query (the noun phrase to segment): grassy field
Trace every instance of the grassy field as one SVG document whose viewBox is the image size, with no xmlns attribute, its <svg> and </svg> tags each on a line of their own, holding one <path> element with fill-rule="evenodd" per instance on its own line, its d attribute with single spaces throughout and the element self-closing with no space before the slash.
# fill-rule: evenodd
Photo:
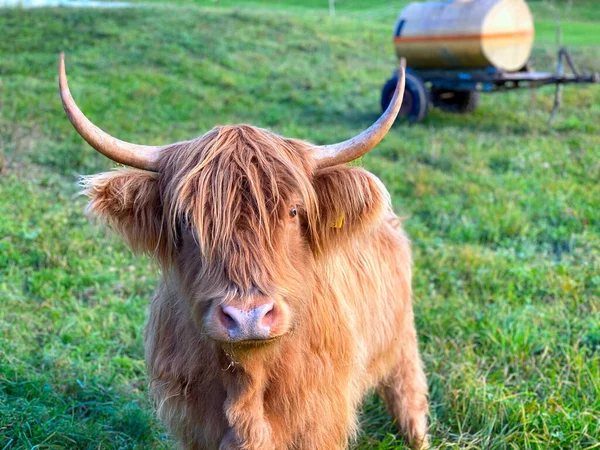
<svg viewBox="0 0 600 450">
<path fill-rule="evenodd" d="M 157 144 L 198 136 L 217 124 L 248 122 L 290 136 L 325 144 L 352 136 L 377 119 L 379 89 L 395 67 L 390 32 L 401 1 L 338 0 L 337 17 L 329 18 L 325 1 L 295 0 L 276 5 L 266 2 L 217 1 L 164 3 L 124 10 L 0 10 L 0 393 L 0 449 L 173 449 L 174 445 L 154 418 L 147 398 L 142 339 L 147 308 L 158 274 L 148 258 L 134 257 L 121 241 L 85 218 L 76 177 L 108 169 L 113 165 L 88 147 L 71 128 L 59 102 L 56 81 L 57 53 L 64 49 L 74 97 L 91 119 L 122 139 Z M 456 116 L 433 110 L 425 123 L 398 127 L 361 164 L 382 178 L 392 194 L 395 210 L 409 219 L 405 223 L 414 243 L 416 315 L 431 394 L 433 443 L 440 449 L 600 449 L 600 86 L 566 87 L 563 110 L 551 129 L 545 125 L 554 98 L 552 89 L 540 89 L 534 105 L 529 91 L 483 97 L 481 107 L 472 116 Z M 564 36 L 581 66 L 600 71 L 600 9 L 593 1 L 557 2 Z M 379 400 L 373 397 L 364 405 L 363 433 L 352 448 L 386 450 L 404 448 Z M 537 68 L 550 69 L 556 51 L 552 2 L 532 2 L 538 31 L 533 58 Z"/>
</svg>

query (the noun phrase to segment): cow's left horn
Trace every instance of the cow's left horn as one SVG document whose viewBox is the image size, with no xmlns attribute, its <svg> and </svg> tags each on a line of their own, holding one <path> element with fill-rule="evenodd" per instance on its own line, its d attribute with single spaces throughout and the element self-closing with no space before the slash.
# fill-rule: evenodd
<svg viewBox="0 0 600 450">
<path fill-rule="evenodd" d="M 317 160 L 318 167 L 326 167 L 350 162 L 359 158 L 367 153 L 377 145 L 387 133 L 393 124 L 400 109 L 403 99 L 405 84 L 405 61 L 403 57 L 400 63 L 399 74 L 399 78 L 394 95 L 387 109 L 373 125 L 358 135 L 345 141 L 336 144 L 320 146 L 316 148 L 315 157 Z"/>
<path fill-rule="evenodd" d="M 122 141 L 111 136 L 96 126 L 83 114 L 74 101 L 69 89 L 65 70 L 64 55 L 62 52 L 59 59 L 59 83 L 60 93 L 64 109 L 69 119 L 78 133 L 95 149 L 107 157 L 118 163 L 137 168 L 152 171 L 157 171 L 157 162 L 159 153 L 165 147 L 139 145 Z"/>
</svg>

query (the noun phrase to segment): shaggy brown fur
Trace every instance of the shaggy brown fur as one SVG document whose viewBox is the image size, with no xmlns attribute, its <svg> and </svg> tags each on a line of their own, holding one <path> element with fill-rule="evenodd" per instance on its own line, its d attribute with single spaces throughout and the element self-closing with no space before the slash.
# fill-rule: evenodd
<svg viewBox="0 0 600 450">
<path fill-rule="evenodd" d="M 411 256 L 409 243 L 390 207 L 387 192 L 374 176 L 359 168 L 339 166 L 317 171 L 310 144 L 283 138 L 248 125 L 215 128 L 201 138 L 163 150 L 157 175 L 129 168 L 88 178 L 89 209 L 115 227 L 135 250 L 149 252 L 162 264 L 164 279 L 152 304 L 146 335 L 146 359 L 151 378 L 151 389 L 158 413 L 185 450 L 342 450 L 357 430 L 357 409 L 368 390 L 377 388 L 407 439 L 416 447 L 426 446 L 427 386 L 418 352 L 411 300 Z M 249 305 L 264 298 L 273 299 L 284 318 L 270 341 L 247 344 L 221 342 L 212 338 L 214 309 L 224 304 Z M 343 215 L 343 227 L 333 227 Z M 292 206 L 300 213 L 291 218 Z"/>
</svg>

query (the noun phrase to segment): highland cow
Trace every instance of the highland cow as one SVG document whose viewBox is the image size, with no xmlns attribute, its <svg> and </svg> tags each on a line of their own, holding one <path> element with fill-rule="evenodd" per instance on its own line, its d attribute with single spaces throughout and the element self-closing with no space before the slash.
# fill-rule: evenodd
<svg viewBox="0 0 600 450">
<path fill-rule="evenodd" d="M 366 154 L 381 140 L 394 122 L 403 98 L 404 68 L 393 101 L 378 121 L 353 139 L 324 147 L 278 136 L 266 130 L 246 125 L 217 127 L 197 139 L 159 147 L 143 146 L 119 141 L 93 125 L 77 107 L 70 93 L 61 54 L 59 79 L 63 106 L 76 130 L 92 147 L 113 160 L 130 167 L 86 178 L 89 211 L 115 228 L 135 251 L 151 254 L 162 268 L 162 281 L 151 305 L 145 340 L 151 394 L 159 416 L 184 450 L 343 450 L 357 432 L 357 412 L 366 393 L 377 388 L 402 433 L 415 449 L 427 446 L 427 385 L 418 351 L 411 296 L 411 254 L 409 242 L 390 206 L 389 194 L 375 176 L 360 168 L 344 165 Z"/>
</svg>

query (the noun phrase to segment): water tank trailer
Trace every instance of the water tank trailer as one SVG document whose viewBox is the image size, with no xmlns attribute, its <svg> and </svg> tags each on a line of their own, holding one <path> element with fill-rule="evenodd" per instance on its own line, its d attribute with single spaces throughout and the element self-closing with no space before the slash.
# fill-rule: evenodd
<svg viewBox="0 0 600 450">
<path fill-rule="evenodd" d="M 556 73 L 534 72 L 528 62 L 534 41 L 534 24 L 529 8 L 524 0 L 447 0 L 412 3 L 402 10 L 394 26 L 394 43 L 397 56 L 406 58 L 407 64 L 405 97 L 399 115 L 400 119 L 417 122 L 425 118 L 431 105 L 446 111 L 461 113 L 473 112 L 478 105 L 480 92 L 495 92 L 549 85 L 557 86 L 551 122 L 560 107 L 563 84 L 600 82 L 600 74 L 580 73 L 576 68 L 567 50 L 563 48 L 559 50 Z M 389 104 L 398 80 L 397 71 L 383 86 L 381 97 L 381 107 L 385 110 Z M 565 62 L 571 70 L 571 75 L 564 75 Z"/>
</svg>

